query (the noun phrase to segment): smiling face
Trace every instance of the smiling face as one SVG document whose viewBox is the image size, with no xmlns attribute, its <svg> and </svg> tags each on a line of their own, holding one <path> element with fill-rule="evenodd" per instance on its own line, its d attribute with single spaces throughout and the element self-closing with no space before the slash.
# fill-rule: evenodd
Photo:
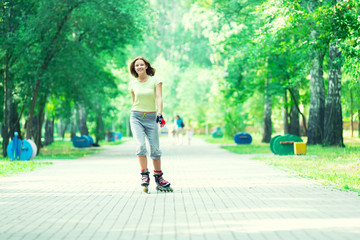
<svg viewBox="0 0 360 240">
<path fill-rule="evenodd" d="M 132 61 L 130 65 L 130 73 L 136 78 L 138 78 L 141 74 L 143 78 L 144 77 L 147 75 L 150 76 L 154 76 L 156 71 L 155 68 L 152 67 L 149 61 L 144 58 L 140 56 L 139 56 Z"/>
<path fill-rule="evenodd" d="M 146 69 L 148 68 L 144 61 L 142 59 L 138 59 L 138 61 L 137 59 L 134 65 L 136 73 L 140 76 L 141 75 L 145 73 L 146 75 Z"/>
</svg>

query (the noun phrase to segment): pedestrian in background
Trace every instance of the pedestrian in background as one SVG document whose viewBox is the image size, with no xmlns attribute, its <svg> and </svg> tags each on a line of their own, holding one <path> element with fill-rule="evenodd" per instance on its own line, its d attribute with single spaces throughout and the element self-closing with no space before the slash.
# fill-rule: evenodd
<svg viewBox="0 0 360 240">
<path fill-rule="evenodd" d="M 189 127 L 186 128 L 186 134 L 188 142 L 188 145 L 191 145 L 192 135 L 193 137 L 193 131 L 192 127 L 187 126 Z"/>
<path fill-rule="evenodd" d="M 175 126 L 176 138 L 179 145 L 182 145 L 183 143 L 183 129 L 185 125 L 183 120 L 178 114 L 175 118 Z"/>
<path fill-rule="evenodd" d="M 174 144 L 175 146 L 176 134 L 175 123 L 173 122 L 172 122 L 169 127 L 168 131 L 168 135 L 170 140 L 173 146 Z"/>
</svg>

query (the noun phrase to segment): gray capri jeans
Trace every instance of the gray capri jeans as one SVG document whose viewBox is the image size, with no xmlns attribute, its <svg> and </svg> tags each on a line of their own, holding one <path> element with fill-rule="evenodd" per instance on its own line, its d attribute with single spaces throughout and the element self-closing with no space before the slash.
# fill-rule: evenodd
<svg viewBox="0 0 360 240">
<path fill-rule="evenodd" d="M 157 159 L 161 157 L 161 152 L 159 148 L 159 138 L 158 127 L 156 121 L 156 113 L 152 113 L 146 114 L 140 112 L 132 111 L 130 117 L 130 126 L 134 137 L 138 145 L 136 152 L 137 156 L 146 156 L 147 152 L 145 140 L 145 136 L 147 136 L 150 147 L 150 153 L 151 151 L 150 157 L 153 159 Z"/>
</svg>

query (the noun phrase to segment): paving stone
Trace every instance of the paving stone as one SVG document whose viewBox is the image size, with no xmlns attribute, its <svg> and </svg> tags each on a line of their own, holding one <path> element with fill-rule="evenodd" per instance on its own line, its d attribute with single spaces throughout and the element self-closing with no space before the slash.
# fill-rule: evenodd
<svg viewBox="0 0 360 240">
<path fill-rule="evenodd" d="M 252 159 L 253 155 L 240 155 L 231 153 L 216 146 L 205 143 L 198 139 L 193 139 L 192 145 L 172 146 L 168 138 L 161 138 L 161 146 L 163 151 L 162 166 L 164 173 L 164 178 L 171 182 L 174 189 L 173 193 L 156 193 L 154 179 L 151 179 L 150 194 L 143 193 L 141 188 L 138 162 L 135 155 L 135 143 L 130 141 L 118 146 L 110 146 L 100 153 L 76 160 L 52 160 L 55 164 L 31 172 L 0 178 L 0 239 L 107 239 L 206 240 L 218 239 L 271 240 L 332 240 L 360 240 L 360 198 L 356 193 L 340 191 L 325 187 L 311 180 L 299 178 L 258 161 Z M 149 170 L 153 169 L 150 161 Z"/>
</svg>

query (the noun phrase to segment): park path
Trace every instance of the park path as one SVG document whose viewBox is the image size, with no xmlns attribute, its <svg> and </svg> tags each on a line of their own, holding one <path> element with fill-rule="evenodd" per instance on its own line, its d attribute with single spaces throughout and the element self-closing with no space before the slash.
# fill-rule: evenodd
<svg viewBox="0 0 360 240">
<path fill-rule="evenodd" d="M 167 142 L 167 138 L 161 138 L 164 178 L 171 182 L 174 189 L 174 193 L 156 193 L 153 179 L 151 179 L 151 194 L 144 194 L 140 186 L 140 177 L 137 160 L 134 154 L 135 148 L 134 142 L 130 141 L 118 146 L 106 147 L 103 152 L 77 160 L 55 160 L 53 165 L 31 172 L 0 179 L 0 239 L 125 239 L 152 239 L 161 240 L 212 239 L 293 240 L 333 240 L 360 239 L 360 198 L 356 193 L 336 191 L 319 185 L 311 181 L 290 175 L 256 160 L 251 160 L 251 155 L 237 155 L 194 138 L 191 146 L 173 146 Z"/>
</svg>

